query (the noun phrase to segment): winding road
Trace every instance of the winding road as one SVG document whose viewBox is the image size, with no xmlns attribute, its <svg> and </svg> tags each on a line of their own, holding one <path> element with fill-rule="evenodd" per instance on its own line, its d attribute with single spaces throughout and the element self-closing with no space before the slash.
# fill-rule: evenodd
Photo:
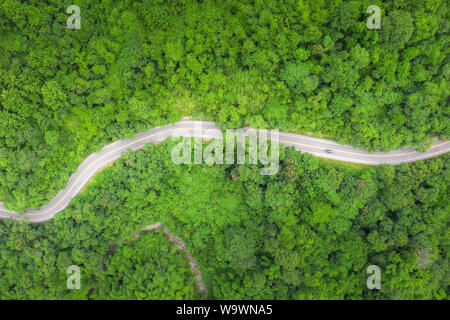
<svg viewBox="0 0 450 320">
<path fill-rule="evenodd" d="M 5 209 L 0 201 L 0 219 L 11 218 L 17 220 L 26 218 L 33 223 L 43 222 L 52 219 L 54 215 L 67 207 L 70 201 L 88 182 L 95 174 L 99 170 L 106 165 L 118 159 L 124 151 L 130 149 L 134 151 L 141 149 L 146 143 L 159 143 L 170 137 L 200 137 L 207 139 L 222 138 L 222 131 L 213 122 L 199 121 L 180 121 L 175 124 L 154 128 L 144 133 L 137 134 L 136 138 L 117 141 L 105 146 L 102 150 L 87 157 L 70 178 L 67 185 L 49 203 L 38 210 L 29 209 L 22 215 Z M 279 143 L 286 146 L 293 146 L 296 150 L 309 153 L 315 156 L 337 160 L 371 165 L 388 164 L 397 165 L 403 162 L 412 162 L 437 156 L 450 151 L 450 141 L 436 141 L 426 153 L 418 153 L 413 147 L 391 151 L 387 153 L 378 152 L 370 153 L 361 149 L 356 149 L 348 145 L 341 145 L 332 141 L 295 134 L 279 132 Z M 248 128 L 244 128 L 244 136 Z"/>
</svg>

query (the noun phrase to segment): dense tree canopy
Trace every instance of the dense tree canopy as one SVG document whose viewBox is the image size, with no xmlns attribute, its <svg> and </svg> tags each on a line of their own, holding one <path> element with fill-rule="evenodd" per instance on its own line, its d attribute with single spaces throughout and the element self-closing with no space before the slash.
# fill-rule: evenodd
<svg viewBox="0 0 450 320">
<path fill-rule="evenodd" d="M 76 0 L 81 10 L 81 29 L 66 28 L 68 0 L 1 0 L 0 5 L 0 200 L 10 209 L 38 208 L 56 195 L 84 158 L 107 142 L 132 136 L 137 132 L 179 120 L 183 116 L 214 121 L 225 127 L 274 128 L 290 132 L 311 133 L 372 151 L 393 149 L 411 145 L 425 151 L 434 136 L 449 139 L 449 4 L 446 0 L 389 1 L 367 0 L 151 0 Z M 175 165 L 169 156 L 174 142 L 167 141 L 160 146 L 147 145 L 141 152 L 129 152 L 102 173 L 53 220 L 42 225 L 0 220 L 0 299 L 192 299 L 200 297 L 186 255 L 158 231 L 134 236 L 145 225 L 161 222 L 184 241 L 198 263 L 212 299 L 447 299 L 449 294 L 449 156 L 397 166 L 366 167 L 319 160 L 289 148 L 281 151 L 280 171 L 274 176 L 262 176 L 257 165 Z M 66 289 L 66 268 L 77 264 L 83 273 L 81 290 Z M 369 290 L 366 285 L 368 265 L 378 265 L 381 270 L 381 290 Z M 368 6 L 377 4 L 381 10 L 381 29 L 367 29 Z"/>
<path fill-rule="evenodd" d="M 174 142 L 168 141 L 161 146 L 148 145 L 141 151 L 127 153 L 111 167 L 99 173 L 85 191 L 74 199 L 68 208 L 55 216 L 54 220 L 40 225 L 32 225 L 22 222 L 0 221 L 0 298 L 73 298 L 160 299 L 197 297 L 193 277 L 183 253 L 170 245 L 161 234 L 146 234 L 134 242 L 134 234 L 146 225 L 161 222 L 185 242 L 192 256 L 196 259 L 208 288 L 209 298 L 235 299 L 445 299 L 448 295 L 448 235 L 449 219 L 448 188 L 450 177 L 449 156 L 394 167 L 385 165 L 374 167 L 338 164 L 320 160 L 292 149 L 281 149 L 279 170 L 276 175 L 262 176 L 257 165 L 175 165 L 170 157 Z M 66 268 L 73 263 L 83 269 L 82 290 L 66 290 Z M 381 290 L 369 290 L 366 285 L 368 265 L 378 265 L 381 271 Z"/>
<path fill-rule="evenodd" d="M 151 1 L 79 0 L 77 4 L 81 10 L 81 30 L 66 28 L 68 1 L 46 0 L 5 0 L 0 3 L 0 198 L 13 210 L 45 204 L 61 189 L 82 159 L 105 143 L 157 125 L 175 121 L 185 115 L 212 120 L 229 127 L 249 126 L 312 133 L 371 150 L 384 150 L 412 145 L 422 148 L 428 145 L 435 134 L 448 139 L 449 16 L 448 3 L 443 0 L 403 1 L 341 0 L 199 1 L 195 0 Z M 377 4 L 381 10 L 381 29 L 368 30 L 366 8 Z"/>
</svg>

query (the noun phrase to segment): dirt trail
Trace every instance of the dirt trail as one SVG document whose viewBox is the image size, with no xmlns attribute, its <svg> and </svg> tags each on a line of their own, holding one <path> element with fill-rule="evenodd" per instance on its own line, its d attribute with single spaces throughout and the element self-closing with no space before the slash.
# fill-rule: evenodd
<svg viewBox="0 0 450 320">
<path fill-rule="evenodd" d="M 207 289 L 203 281 L 203 279 L 197 263 L 187 248 L 183 241 L 179 238 L 171 234 L 168 230 L 162 223 L 158 222 L 158 223 L 146 226 L 140 230 L 143 231 L 152 231 L 157 229 L 161 229 L 164 236 L 166 236 L 170 242 L 175 243 L 179 249 L 185 252 L 190 264 L 191 270 L 196 277 L 196 283 L 201 297 L 207 297 Z M 135 236 L 138 237 L 138 234 Z"/>
</svg>

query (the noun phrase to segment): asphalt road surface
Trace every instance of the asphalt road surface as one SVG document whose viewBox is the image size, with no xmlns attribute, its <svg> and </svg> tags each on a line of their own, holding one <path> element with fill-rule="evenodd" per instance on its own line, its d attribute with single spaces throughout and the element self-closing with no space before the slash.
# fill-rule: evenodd
<svg viewBox="0 0 450 320">
<path fill-rule="evenodd" d="M 0 218 L 11 218 L 17 220 L 25 218 L 34 223 L 44 222 L 52 219 L 54 215 L 67 207 L 70 201 L 102 167 L 117 160 L 123 152 L 129 149 L 135 151 L 141 149 L 146 143 L 159 143 L 170 137 L 200 137 L 207 139 L 222 138 L 222 131 L 211 122 L 199 121 L 181 121 L 175 124 L 162 127 L 156 127 L 144 133 L 137 134 L 135 138 L 131 140 L 127 139 L 114 142 L 104 147 L 100 152 L 92 154 L 84 160 L 77 170 L 70 178 L 67 185 L 46 205 L 37 210 L 28 210 L 22 215 L 5 209 L 0 201 Z M 332 141 L 295 134 L 279 132 L 279 143 L 286 146 L 293 146 L 296 150 L 309 153 L 319 157 L 356 163 L 372 165 L 387 164 L 397 165 L 403 162 L 412 162 L 437 156 L 446 153 L 450 150 L 450 143 L 446 141 L 436 141 L 426 153 L 418 153 L 413 147 L 391 151 L 387 153 L 378 152 L 372 153 L 346 145 L 341 145 Z M 244 128 L 244 135 L 248 129 Z M 275 137 L 270 132 L 269 136 Z"/>
</svg>

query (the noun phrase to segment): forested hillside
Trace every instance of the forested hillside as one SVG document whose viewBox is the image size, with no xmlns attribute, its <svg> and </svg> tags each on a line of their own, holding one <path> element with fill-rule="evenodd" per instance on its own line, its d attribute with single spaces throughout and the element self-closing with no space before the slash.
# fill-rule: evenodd
<svg viewBox="0 0 450 320">
<path fill-rule="evenodd" d="M 1 0 L 0 5 L 0 199 L 11 209 L 37 207 L 47 202 L 66 184 L 69 176 L 87 155 L 105 143 L 157 125 L 175 121 L 184 115 L 206 120 L 211 119 L 229 127 L 274 128 L 302 133 L 310 132 L 371 150 L 386 150 L 411 145 L 423 148 L 435 134 L 446 140 L 449 136 L 449 18 L 448 1 L 442 0 L 386 1 L 370 0 L 262 0 L 252 1 L 230 0 L 158 0 L 152 1 L 72 0 Z M 81 8 L 81 30 L 66 28 L 67 9 L 73 3 Z M 378 5 L 381 10 L 381 29 L 369 30 L 366 25 L 368 5 Z"/>
<path fill-rule="evenodd" d="M 184 255 L 173 247 L 159 234 L 145 234 L 137 241 L 132 241 L 136 232 L 146 225 L 162 222 L 174 234 L 183 239 L 199 266 L 211 299 L 444 299 L 448 298 L 449 260 L 449 155 L 395 167 L 383 165 L 376 167 L 340 165 L 299 153 L 292 148 L 281 150 L 280 169 L 274 176 L 262 176 L 257 165 L 175 165 L 171 160 L 171 151 L 175 142 L 167 141 L 161 146 L 148 145 L 138 152 L 128 152 L 111 167 L 101 172 L 82 194 L 73 199 L 70 206 L 46 224 L 30 225 L 23 222 L 0 221 L 0 298 L 86 298 L 89 292 L 89 298 L 137 298 L 158 299 L 195 297 L 194 282 Z M 83 269 L 81 290 L 66 290 L 66 267 L 73 264 Z M 366 270 L 369 265 L 379 265 L 381 272 L 381 290 L 369 290 L 366 285 L 367 275 Z"/>
<path fill-rule="evenodd" d="M 151 233 L 143 233 L 137 240 L 130 233 L 121 238 L 111 229 L 101 231 L 102 227 L 98 223 L 86 235 L 86 226 L 64 226 L 52 223 L 47 227 L 41 226 L 34 228 L 30 226 L 5 221 L 0 223 L 0 240 L 2 244 L 0 251 L 0 299 L 82 299 L 133 299 L 195 299 L 199 297 L 195 282 L 184 253 L 180 251 L 163 236 L 160 231 Z M 70 275 L 67 270 L 72 264 L 81 268 L 80 281 L 80 288 L 71 290 L 67 289 L 67 280 Z"/>
</svg>

